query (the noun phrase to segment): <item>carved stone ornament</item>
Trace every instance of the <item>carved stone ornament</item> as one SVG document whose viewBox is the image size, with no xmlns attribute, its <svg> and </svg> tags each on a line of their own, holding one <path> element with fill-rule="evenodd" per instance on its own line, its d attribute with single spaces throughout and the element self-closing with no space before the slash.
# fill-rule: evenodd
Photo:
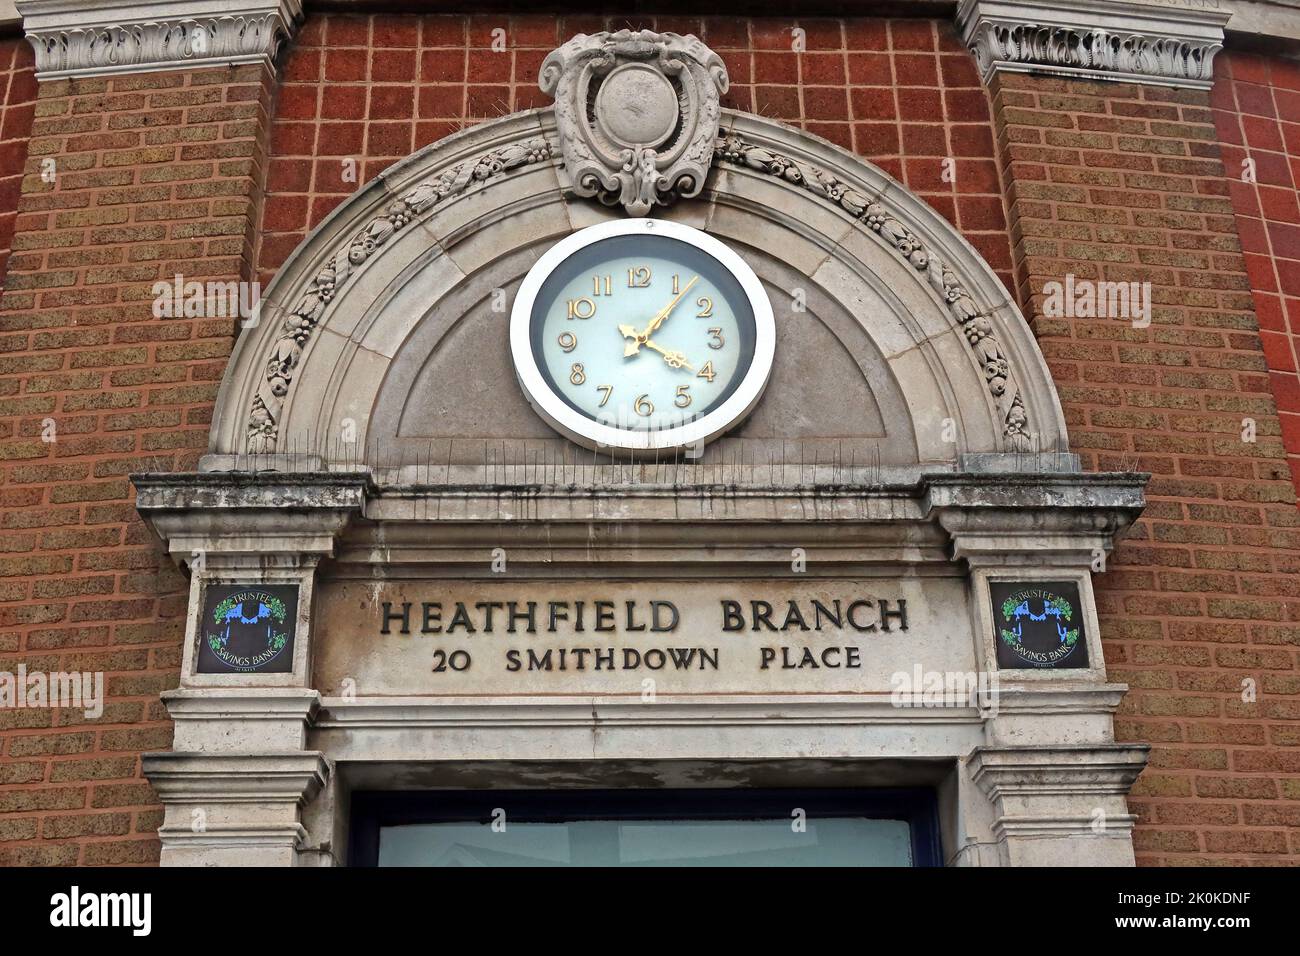
<svg viewBox="0 0 1300 956">
<path fill-rule="evenodd" d="M 256 455 L 276 452 L 281 411 L 305 348 L 330 302 L 355 273 L 387 244 L 393 236 L 448 198 L 523 166 L 551 160 L 550 144 L 544 139 L 538 138 L 501 147 L 446 169 L 410 188 L 336 251 L 305 288 L 283 321 L 250 409 L 247 427 L 248 451 Z"/>
<path fill-rule="evenodd" d="M 743 137 L 732 134 L 718 138 L 715 147 L 715 161 L 754 170 L 806 189 L 847 214 L 876 235 L 913 268 L 922 273 L 935 292 L 943 299 L 952 322 L 965 336 L 981 368 L 990 395 L 998 409 L 1002 424 L 1003 438 L 1009 451 L 1033 451 L 1028 419 L 1018 383 L 987 313 L 981 310 L 953 270 L 922 243 L 878 196 L 868 195 L 825 170 L 746 141 Z"/>
<path fill-rule="evenodd" d="M 677 198 L 697 195 L 702 189 L 712 158 L 720 117 L 720 95 L 728 90 L 729 80 L 722 59 L 695 36 L 624 30 L 615 33 L 579 34 L 546 57 L 538 79 L 542 91 L 555 97 L 555 115 L 566 166 L 576 195 L 596 198 L 608 205 L 621 205 L 631 215 L 640 216 Z"/>
<path fill-rule="evenodd" d="M 963 39 L 974 56 L 986 83 L 996 71 L 1057 73 L 1085 78 L 1206 89 L 1212 84 L 1213 56 L 1222 48 L 1228 12 L 1203 5 L 1198 8 L 1112 0 L 962 0 L 957 16 Z"/>
<path fill-rule="evenodd" d="M 279 48 L 302 18 L 301 0 L 123 0 L 119 3 L 107 3 L 102 0 L 17 0 L 26 34 L 34 49 L 38 79 L 53 79 L 255 63 L 271 64 Z"/>
</svg>

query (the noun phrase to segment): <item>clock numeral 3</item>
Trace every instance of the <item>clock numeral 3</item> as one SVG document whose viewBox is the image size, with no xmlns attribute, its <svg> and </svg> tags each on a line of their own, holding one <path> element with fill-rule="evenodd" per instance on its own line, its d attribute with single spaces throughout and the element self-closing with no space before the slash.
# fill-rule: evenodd
<svg viewBox="0 0 1300 956">
<path fill-rule="evenodd" d="M 720 349 L 725 345 L 725 341 L 722 328 L 718 327 L 712 327 L 707 330 L 714 340 L 709 343 L 708 347 L 715 350 Z"/>
<path fill-rule="evenodd" d="M 582 363 L 573 363 L 569 379 L 572 385 L 581 385 L 586 381 L 585 370 Z"/>
<path fill-rule="evenodd" d="M 569 353 L 575 350 L 578 344 L 577 336 L 570 332 L 563 332 L 557 338 L 557 342 L 560 347 L 565 353 Z"/>
</svg>

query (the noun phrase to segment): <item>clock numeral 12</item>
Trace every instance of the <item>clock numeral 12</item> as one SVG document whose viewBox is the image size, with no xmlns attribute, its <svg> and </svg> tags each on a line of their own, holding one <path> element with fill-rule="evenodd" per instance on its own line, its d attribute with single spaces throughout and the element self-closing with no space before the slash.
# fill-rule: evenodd
<svg viewBox="0 0 1300 956">
<path fill-rule="evenodd" d="M 645 288 L 650 285 L 651 277 L 651 270 L 647 267 L 628 268 L 628 288 Z"/>
</svg>

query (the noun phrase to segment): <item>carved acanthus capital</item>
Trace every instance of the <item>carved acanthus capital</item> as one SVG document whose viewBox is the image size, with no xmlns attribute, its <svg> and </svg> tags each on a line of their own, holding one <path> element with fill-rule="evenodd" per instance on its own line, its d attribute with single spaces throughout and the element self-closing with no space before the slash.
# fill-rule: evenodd
<svg viewBox="0 0 1300 956">
<path fill-rule="evenodd" d="M 645 215 L 652 207 L 700 193 L 711 162 L 720 116 L 720 95 L 728 89 L 729 81 L 723 60 L 695 36 L 624 30 L 574 37 L 546 57 L 538 79 L 542 91 L 555 97 L 555 114 L 566 166 L 576 195 L 597 198 L 609 205 L 621 204 L 630 215 Z"/>
<path fill-rule="evenodd" d="M 1223 27 L 1231 14 L 1206 4 L 1183 4 L 1173 0 L 1158 4 L 1118 0 L 963 0 L 957 13 L 957 22 L 986 82 L 998 71 L 1052 73 L 1087 78 L 1206 89 L 1212 84 L 1212 61 L 1223 44 Z"/>
<path fill-rule="evenodd" d="M 38 79 L 52 79 L 257 63 L 270 64 L 281 44 L 290 36 L 303 15 L 302 0 L 129 0 L 112 4 L 99 0 L 16 0 L 27 37 L 35 49 Z"/>
</svg>

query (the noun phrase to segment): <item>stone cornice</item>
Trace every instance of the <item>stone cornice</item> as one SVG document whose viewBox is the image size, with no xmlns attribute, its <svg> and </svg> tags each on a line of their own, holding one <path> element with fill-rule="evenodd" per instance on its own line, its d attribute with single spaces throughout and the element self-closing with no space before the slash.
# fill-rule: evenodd
<svg viewBox="0 0 1300 956">
<path fill-rule="evenodd" d="M 54 79 L 258 63 L 270 64 L 279 48 L 302 19 L 302 0 L 131 0 L 108 5 L 101 0 L 17 0 L 27 38 L 35 49 L 38 79 Z"/>
<path fill-rule="evenodd" d="M 1124 0 L 962 0 L 956 17 L 964 42 L 972 50 L 986 83 L 996 71 L 1040 72 L 1094 79 L 1203 89 L 1211 86 L 1213 57 L 1223 46 L 1224 27 L 1230 16 L 1228 11 Z"/>
</svg>

